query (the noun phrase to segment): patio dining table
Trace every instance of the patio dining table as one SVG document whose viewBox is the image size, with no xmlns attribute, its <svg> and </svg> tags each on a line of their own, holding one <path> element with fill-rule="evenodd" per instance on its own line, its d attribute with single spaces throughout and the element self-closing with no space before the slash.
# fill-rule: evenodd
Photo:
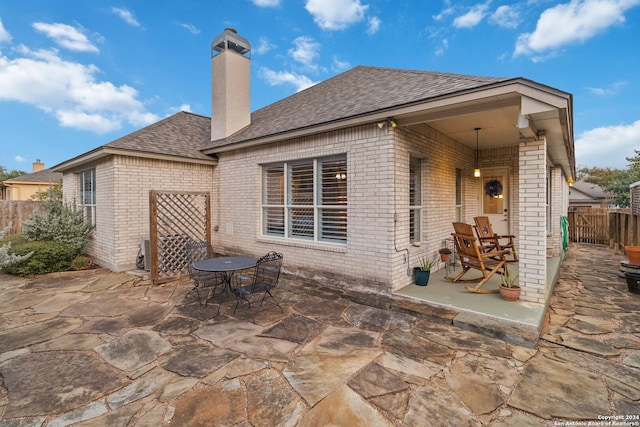
<svg viewBox="0 0 640 427">
<path fill-rule="evenodd" d="M 233 276 L 236 272 L 255 267 L 257 263 L 257 258 L 240 256 L 232 256 L 228 257 L 219 257 L 206 259 L 193 264 L 193 268 L 197 271 L 222 273 L 224 286 L 223 292 L 223 296 L 226 296 L 226 294 L 233 291 L 231 282 Z M 223 300 L 221 300 L 220 305 L 222 304 Z"/>
</svg>

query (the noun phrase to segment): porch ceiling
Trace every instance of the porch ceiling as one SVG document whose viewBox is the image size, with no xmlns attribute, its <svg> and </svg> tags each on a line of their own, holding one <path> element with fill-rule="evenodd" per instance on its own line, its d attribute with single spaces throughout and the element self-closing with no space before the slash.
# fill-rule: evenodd
<svg viewBox="0 0 640 427">
<path fill-rule="evenodd" d="M 481 128 L 478 135 L 478 145 L 480 150 L 518 145 L 521 140 L 546 135 L 548 155 L 554 165 L 561 166 L 567 177 L 573 177 L 575 169 L 570 111 L 571 103 L 564 99 L 564 104 L 557 99 L 542 96 L 536 99 L 532 98 L 530 92 L 525 95 L 515 92 L 473 100 L 466 99 L 464 104 L 444 105 L 429 109 L 427 104 L 424 110 L 393 116 L 398 124 L 413 127 L 425 124 L 471 148 L 476 149 L 476 128 Z"/>
</svg>

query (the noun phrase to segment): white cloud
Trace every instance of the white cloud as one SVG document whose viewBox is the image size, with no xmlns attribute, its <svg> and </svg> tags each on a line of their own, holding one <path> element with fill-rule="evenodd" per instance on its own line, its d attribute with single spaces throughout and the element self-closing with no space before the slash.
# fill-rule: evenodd
<svg viewBox="0 0 640 427">
<path fill-rule="evenodd" d="M 320 43 L 315 42 L 313 38 L 305 36 L 299 36 L 293 42 L 295 47 L 288 50 L 289 54 L 293 59 L 311 69 L 315 69 L 318 67 L 313 63 L 319 57 Z"/>
<path fill-rule="evenodd" d="M 640 119 L 629 125 L 610 126 L 597 128 L 582 133 L 575 141 L 576 157 L 577 165 L 591 167 L 596 166 L 603 167 L 610 166 L 608 167 L 623 169 L 627 167 L 626 157 L 630 157 L 634 156 L 634 149 L 640 149 Z"/>
<path fill-rule="evenodd" d="M 9 32 L 5 29 L 1 18 L 0 19 L 0 43 L 5 42 L 11 42 L 12 38 Z"/>
<path fill-rule="evenodd" d="M 258 44 L 253 50 L 254 53 L 259 54 L 264 54 L 276 47 L 276 46 L 271 43 L 266 37 L 260 37 Z"/>
<path fill-rule="evenodd" d="M 98 133 L 106 133 L 121 128 L 121 121 L 113 118 L 108 118 L 99 114 L 92 114 L 80 111 L 57 110 L 55 115 L 62 126 L 67 127 L 97 132 Z"/>
<path fill-rule="evenodd" d="M 492 14 L 490 19 L 492 23 L 504 28 L 517 28 L 520 21 L 520 13 L 517 7 L 504 5 L 498 7 L 494 13 Z"/>
<path fill-rule="evenodd" d="M 127 85 L 117 86 L 107 81 L 97 81 L 96 76 L 100 71 L 96 66 L 67 61 L 60 58 L 56 49 L 32 51 L 21 44 L 16 50 L 21 56 L 13 58 L 0 55 L 0 79 L 4 84 L 0 86 L 0 101 L 16 101 L 31 105 L 55 116 L 61 125 L 100 133 L 119 129 L 123 122 L 138 126 L 149 124 L 159 118 L 154 114 L 147 112 L 143 104 L 138 98 L 138 91 Z"/>
<path fill-rule="evenodd" d="M 470 28 L 474 27 L 479 24 L 481 20 L 486 16 L 487 10 L 489 6 L 490 0 L 483 4 L 478 4 L 473 6 L 466 14 L 456 17 L 453 22 L 454 27 L 459 28 Z"/>
<path fill-rule="evenodd" d="M 534 55 L 558 49 L 566 45 L 586 40 L 614 25 L 625 22 L 624 13 L 630 8 L 640 4 L 640 0 L 573 0 L 568 3 L 561 4 L 545 10 L 539 17 L 534 33 L 524 33 L 519 36 L 515 46 L 514 56 L 523 55 Z"/>
<path fill-rule="evenodd" d="M 443 38 L 445 39 L 440 40 L 440 44 L 436 47 L 435 52 L 434 52 L 436 56 L 442 56 L 447 51 L 449 46 L 449 42 L 447 38 Z"/>
<path fill-rule="evenodd" d="M 60 46 L 70 50 L 84 52 L 99 52 L 99 49 L 89 41 L 85 35 L 78 29 L 67 24 L 57 23 L 50 24 L 41 22 L 36 22 L 32 24 L 36 30 L 44 34 Z"/>
<path fill-rule="evenodd" d="M 26 158 L 23 157 L 19 155 L 17 155 L 14 157 L 14 161 L 19 162 L 17 163 L 21 163 L 26 162 Z"/>
<path fill-rule="evenodd" d="M 198 28 L 191 24 L 185 23 L 180 23 L 179 21 L 178 25 L 186 29 L 191 33 L 195 35 L 199 34 L 202 32 Z"/>
<path fill-rule="evenodd" d="M 621 81 L 613 83 L 607 87 L 602 88 L 590 87 L 586 89 L 592 94 L 600 96 L 605 96 L 612 95 L 618 93 L 621 88 L 627 85 L 627 82 Z"/>
<path fill-rule="evenodd" d="M 261 7 L 276 7 L 280 5 L 281 0 L 252 0 L 252 1 L 256 6 Z"/>
<path fill-rule="evenodd" d="M 192 110 L 190 104 L 181 104 L 180 106 L 168 108 L 168 115 L 172 115 L 176 113 L 184 111 L 185 112 L 192 112 Z"/>
<path fill-rule="evenodd" d="M 377 33 L 380 27 L 381 21 L 378 17 L 373 17 L 369 19 L 369 26 L 367 30 L 368 35 L 369 34 L 373 34 Z"/>
<path fill-rule="evenodd" d="M 369 6 L 360 4 L 360 0 L 307 0 L 305 9 L 313 16 L 314 20 L 319 27 L 325 30 L 342 30 L 357 22 L 362 21 Z"/>
<path fill-rule="evenodd" d="M 351 64 L 347 61 L 341 61 L 337 56 L 333 56 L 332 61 L 332 70 L 336 72 L 341 72 L 351 67 Z"/>
<path fill-rule="evenodd" d="M 435 47 L 434 54 L 437 56 L 442 56 L 448 50 L 449 44 L 449 39 L 447 38 L 448 32 L 444 27 L 428 27 L 427 30 L 429 39 L 433 40 Z"/>
<path fill-rule="evenodd" d="M 261 68 L 261 74 L 264 80 L 269 84 L 273 86 L 285 84 L 290 84 L 294 86 L 297 92 L 317 84 L 305 76 L 290 72 L 278 72 L 265 68 Z"/>
<path fill-rule="evenodd" d="M 455 8 L 451 6 L 449 1 L 444 2 L 448 7 L 442 10 L 439 14 L 431 16 L 434 20 L 439 21 L 452 14 L 455 12 Z"/>
<path fill-rule="evenodd" d="M 139 27 L 141 27 L 141 25 L 132 12 L 126 9 L 122 8 L 112 7 L 111 10 L 113 13 L 117 15 L 124 21 L 128 24 L 132 26 Z"/>
</svg>

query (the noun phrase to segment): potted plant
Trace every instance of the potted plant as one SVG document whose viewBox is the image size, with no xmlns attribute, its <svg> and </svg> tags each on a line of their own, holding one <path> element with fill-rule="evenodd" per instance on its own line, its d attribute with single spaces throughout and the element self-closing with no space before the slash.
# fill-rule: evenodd
<svg viewBox="0 0 640 427">
<path fill-rule="evenodd" d="M 640 265 L 640 246 L 625 246 L 625 252 L 629 260 L 629 263 L 632 264 L 636 265 Z"/>
<path fill-rule="evenodd" d="M 416 285 L 421 286 L 427 286 L 430 276 L 430 272 L 435 262 L 430 258 L 425 256 L 426 257 L 421 258 L 419 267 L 414 267 L 414 280 Z"/>
<path fill-rule="evenodd" d="M 507 270 L 503 276 L 502 274 L 502 282 L 499 289 L 500 294 L 503 299 L 507 301 L 513 302 L 518 300 L 521 292 L 521 288 L 515 284 L 517 280 L 517 275 L 513 276 Z"/>
<path fill-rule="evenodd" d="M 447 248 L 448 247 L 444 247 L 440 249 L 439 250 L 440 258 L 442 262 L 446 262 L 448 261 L 450 257 L 452 252 L 451 249 Z"/>
</svg>

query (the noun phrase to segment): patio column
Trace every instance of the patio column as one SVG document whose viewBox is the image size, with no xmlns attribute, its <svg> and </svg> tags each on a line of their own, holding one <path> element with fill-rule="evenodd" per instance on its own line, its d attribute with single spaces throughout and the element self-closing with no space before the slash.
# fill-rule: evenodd
<svg viewBox="0 0 640 427">
<path fill-rule="evenodd" d="M 550 181 L 548 186 L 549 190 L 549 207 L 548 211 L 549 215 L 548 219 L 547 246 L 552 256 L 559 256 L 562 251 L 561 228 L 560 217 L 566 214 L 566 208 L 563 213 L 564 205 L 564 201 L 563 192 L 564 188 L 562 171 L 560 167 L 552 167 L 550 170 Z"/>
<path fill-rule="evenodd" d="M 522 289 L 521 300 L 529 301 L 544 304 L 546 292 L 546 183 L 546 137 L 543 136 L 537 140 L 523 141 L 519 144 L 519 200 L 520 218 L 518 230 L 519 248 L 519 284 Z"/>
</svg>

